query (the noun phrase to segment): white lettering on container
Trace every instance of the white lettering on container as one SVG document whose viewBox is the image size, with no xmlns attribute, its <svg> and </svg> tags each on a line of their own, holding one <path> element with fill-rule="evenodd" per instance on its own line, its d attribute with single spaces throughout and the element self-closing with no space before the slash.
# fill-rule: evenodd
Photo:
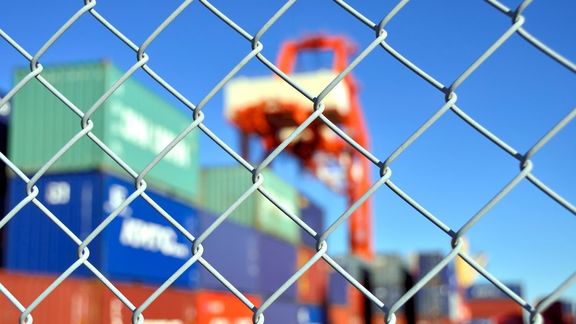
<svg viewBox="0 0 576 324">
<path fill-rule="evenodd" d="M 127 142 L 156 155 L 162 151 L 173 139 L 177 137 L 177 134 L 164 126 L 158 124 L 154 121 L 148 119 L 142 114 L 128 105 L 118 102 L 114 102 L 111 106 L 111 111 L 116 117 L 112 127 L 114 132 Z M 189 143 L 182 141 L 177 145 L 165 156 L 165 160 L 170 162 L 180 167 L 189 167 L 191 162 L 192 149 Z"/>
<path fill-rule="evenodd" d="M 70 200 L 70 184 L 66 182 L 51 182 L 47 184 L 45 198 L 48 204 L 55 205 L 60 205 L 67 204 Z"/>
<path fill-rule="evenodd" d="M 123 220 L 119 241 L 123 245 L 128 246 L 133 248 L 146 250 L 152 252 L 159 252 L 166 256 L 174 257 L 183 259 L 188 258 L 191 252 L 187 245 L 177 242 L 177 234 L 172 228 L 134 218 L 128 218 Z"/>
</svg>

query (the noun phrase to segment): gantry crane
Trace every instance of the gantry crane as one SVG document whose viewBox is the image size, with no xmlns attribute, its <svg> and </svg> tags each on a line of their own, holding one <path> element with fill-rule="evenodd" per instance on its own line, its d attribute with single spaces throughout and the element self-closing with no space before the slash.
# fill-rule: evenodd
<svg viewBox="0 0 576 324">
<path fill-rule="evenodd" d="M 293 87 L 276 75 L 264 77 L 242 77 L 231 81 L 225 92 L 225 115 L 239 129 L 242 139 L 243 154 L 247 155 L 247 138 L 254 135 L 260 138 L 266 152 L 273 150 L 313 113 L 313 102 L 300 93 Z M 334 187 L 336 178 L 329 170 L 340 170 L 346 175 L 344 188 L 350 205 L 356 201 L 368 190 L 370 183 L 369 161 L 360 153 L 330 129 L 323 121 L 316 119 L 284 150 L 292 155 L 307 169 L 328 185 Z M 354 52 L 354 47 L 345 37 L 320 35 L 308 37 L 301 40 L 285 42 L 281 48 L 277 62 L 277 67 L 286 74 L 300 87 L 312 96 L 316 96 L 348 65 L 348 56 Z M 351 74 L 347 74 L 322 101 L 325 107 L 323 115 L 340 128 L 357 143 L 368 150 L 369 146 L 368 134 L 358 97 L 357 83 Z M 367 261 L 372 259 L 373 255 L 370 200 L 361 205 L 350 217 L 349 226 L 350 253 Z M 333 63 L 331 68 L 298 73 L 294 72 L 298 56 L 304 52 L 320 53 L 327 52 L 333 55 Z"/>
</svg>

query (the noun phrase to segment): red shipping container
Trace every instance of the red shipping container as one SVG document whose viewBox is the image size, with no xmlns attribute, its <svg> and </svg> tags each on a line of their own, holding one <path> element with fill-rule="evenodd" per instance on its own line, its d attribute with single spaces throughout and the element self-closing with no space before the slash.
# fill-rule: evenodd
<svg viewBox="0 0 576 324">
<path fill-rule="evenodd" d="M 196 297 L 197 313 L 196 324 L 247 324 L 252 323 L 253 312 L 232 293 L 222 292 L 201 291 L 195 293 Z M 255 306 L 259 306 L 261 304 L 261 300 L 257 297 L 252 295 L 245 295 Z"/>
<path fill-rule="evenodd" d="M 507 315 L 508 316 L 518 315 L 522 316 L 522 307 L 511 299 L 485 299 L 467 300 L 466 305 L 470 313 L 470 317 L 473 319 L 480 318 L 489 318 Z"/>
<path fill-rule="evenodd" d="M 105 286 L 97 280 L 75 279 L 67 279 L 60 285 L 32 311 L 34 323 L 83 324 L 123 324 L 132 323 L 132 311 Z M 152 323 L 195 324 L 235 324 L 252 322 L 252 311 L 231 293 L 221 292 L 197 291 L 178 289 L 168 289 L 159 296 L 143 313 L 145 320 Z M 0 272 L 0 282 L 25 306 L 31 304 L 57 277 L 22 273 Z M 149 286 L 114 282 L 115 287 L 136 307 L 140 306 L 157 288 Z M 21 313 L 4 295 L 0 294 L 0 324 L 17 324 Z M 248 295 L 248 298 L 256 305 L 260 305 L 260 298 Z"/>
<path fill-rule="evenodd" d="M 328 266 L 323 259 L 320 259 L 301 276 L 297 282 L 297 297 L 299 302 L 305 304 L 320 304 L 325 300 L 326 296 L 327 285 L 328 275 L 327 277 Z M 297 253 L 297 268 L 299 269 L 315 255 L 316 251 L 306 246 L 299 246 Z"/>
<path fill-rule="evenodd" d="M 163 321 L 167 322 L 172 321 L 179 324 L 196 324 L 196 303 L 195 294 L 190 291 L 173 289 L 168 289 L 159 296 L 149 307 L 144 310 L 143 315 L 146 321 Z M 98 302 L 101 307 L 101 318 L 95 319 L 94 323 L 118 324 L 131 323 L 133 312 L 105 286 L 99 282 L 92 281 L 94 288 L 94 295 L 98 298 Z M 155 291 L 155 287 L 134 284 L 130 284 L 114 282 L 115 287 L 137 308 Z"/>
<path fill-rule="evenodd" d="M 92 292 L 92 285 L 88 282 L 82 280 L 72 279 L 67 279 L 62 283 L 50 294 L 32 311 L 32 315 L 34 323 L 62 323 L 87 324 L 92 323 L 92 319 L 98 314 L 98 305 L 94 302 Z M 57 277 L 53 276 L 33 275 L 25 273 L 14 273 L 1 271 L 0 274 L 0 283 L 6 288 L 26 307 L 32 303 Z M 2 294 L 0 294 L 0 324 L 11 324 L 18 323 L 20 315 L 20 311 Z"/>
<path fill-rule="evenodd" d="M 169 289 L 163 293 L 143 312 L 144 318 L 148 321 L 183 324 L 208 324 L 215 323 L 224 324 L 251 323 L 253 314 L 242 302 L 231 293 L 208 291 L 195 291 L 175 289 Z M 118 299 L 110 292 L 104 291 L 102 304 L 103 308 L 102 313 L 104 317 L 101 323 L 131 323 L 132 312 Z M 136 307 L 140 305 L 154 292 L 153 288 L 140 285 L 114 284 Z M 259 305 L 260 301 L 256 296 L 247 296 L 255 305 Z"/>
</svg>

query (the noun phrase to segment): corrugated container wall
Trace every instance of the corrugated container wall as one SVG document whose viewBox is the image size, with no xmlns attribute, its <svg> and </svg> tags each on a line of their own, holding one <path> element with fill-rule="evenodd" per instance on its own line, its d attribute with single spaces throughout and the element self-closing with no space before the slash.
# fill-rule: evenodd
<svg viewBox="0 0 576 324">
<path fill-rule="evenodd" d="M 242 167 L 215 167 L 202 170 L 202 188 L 200 200 L 201 206 L 216 213 L 221 214 L 239 198 L 245 192 L 252 186 L 252 174 Z M 228 218 L 248 226 L 253 226 L 262 231 L 280 238 L 293 244 L 300 243 L 300 227 L 260 193 L 256 192 L 246 199 Z M 264 181 L 263 186 L 277 201 L 281 205 L 293 214 L 300 218 L 300 210 L 298 202 L 299 195 L 296 189 L 269 171 L 263 171 Z"/>
<path fill-rule="evenodd" d="M 317 204 L 305 198 L 301 198 L 301 218 L 304 222 L 318 233 L 322 233 L 324 231 L 325 223 L 325 213 L 323 209 Z M 302 229 L 301 230 L 302 243 L 305 245 L 315 249 L 317 244 L 316 239 L 312 237 L 309 233 Z"/>
<path fill-rule="evenodd" d="M 9 102 L 0 108 L 0 153 L 8 157 L 7 146 L 9 122 L 9 117 L 11 109 L 10 102 Z M 3 161 L 0 161 L 0 217 L 4 217 L 7 212 L 6 208 L 7 200 L 7 173 L 6 166 Z M 0 229 L 0 267 L 2 267 L 4 263 L 4 237 L 5 229 L 4 227 Z M 3 98 L 5 94 L 0 91 L 0 98 Z"/>
<path fill-rule="evenodd" d="M 130 78 L 95 112 L 91 119 L 94 124 L 93 133 L 137 172 L 141 171 L 158 153 L 190 123 L 190 118 Z M 36 80 L 32 79 L 14 98 L 12 124 L 10 135 L 10 159 L 25 172 L 31 173 L 39 169 L 66 143 L 81 130 L 80 118 Z M 122 73 L 107 62 L 89 64 L 64 65 L 45 69 L 41 74 L 84 113 L 91 108 L 98 98 L 119 79 Z M 199 168 L 198 163 L 198 131 L 193 131 L 162 160 L 145 178 L 151 186 L 174 194 L 187 201 L 197 201 L 197 195 Z M 87 137 L 83 137 L 47 171 L 52 173 L 73 172 L 100 169 L 126 176 L 126 172 Z M 20 69 L 15 72 L 15 82 L 19 82 L 29 71 Z"/>
<path fill-rule="evenodd" d="M 64 281 L 35 308 L 32 313 L 34 323 L 85 324 L 95 324 L 94 319 L 99 317 L 99 305 L 94 299 L 92 292 L 92 286 L 90 282 L 68 278 Z M 16 273 L 2 271 L 0 274 L 0 282 L 16 297 L 19 302 L 25 306 L 30 305 L 56 278 L 56 276 L 32 276 L 28 274 Z M 20 312 L 9 300 L 2 295 L 0 299 L 0 324 L 8 324 L 19 323 Z"/>
<path fill-rule="evenodd" d="M 296 247 L 276 238 L 262 233 L 259 238 L 259 248 L 260 254 L 258 267 L 260 271 L 259 280 L 259 291 L 264 299 L 270 296 L 296 272 L 297 256 Z M 279 300 L 292 301 L 296 301 L 296 283 L 293 283 L 279 298 Z"/>
<path fill-rule="evenodd" d="M 260 256 L 258 239 L 260 235 L 252 228 L 248 227 L 229 221 L 223 221 L 216 229 L 202 244 L 204 248 L 203 257 L 221 274 L 238 289 L 243 292 L 254 293 L 258 291 L 258 283 L 260 272 L 259 266 L 260 264 L 259 260 Z M 227 290 L 224 285 L 217 280 L 211 273 L 207 271 L 204 267 L 200 266 L 198 271 L 199 275 L 198 286 L 201 289 L 206 289 Z M 205 211 L 199 211 L 199 229 L 198 236 L 202 233 L 216 220 L 215 216 Z"/>
<path fill-rule="evenodd" d="M 154 209 L 143 198 L 139 197 L 132 202 L 89 244 L 90 254 L 89 261 L 110 279 L 160 283 L 164 281 L 191 257 L 191 242 Z M 82 240 L 134 191 L 134 185 L 117 177 L 97 172 L 57 175 L 47 175 L 41 178 L 36 185 L 39 190 L 38 199 L 63 223 L 77 236 Z M 68 268 L 78 257 L 77 251 L 78 247 L 72 240 L 34 205 L 28 203 L 7 225 L 7 267 L 18 271 L 59 273 Z M 184 204 L 148 189 L 146 193 L 169 214 L 192 233 L 196 232 L 197 220 L 196 211 Z M 24 182 L 17 178 L 12 178 L 10 189 L 10 207 L 14 206 L 24 198 L 26 191 Z M 175 284 L 190 287 L 195 286 L 197 278 L 197 265 L 193 266 L 179 278 Z M 82 265 L 73 275 L 87 276 L 90 272 Z"/>
</svg>

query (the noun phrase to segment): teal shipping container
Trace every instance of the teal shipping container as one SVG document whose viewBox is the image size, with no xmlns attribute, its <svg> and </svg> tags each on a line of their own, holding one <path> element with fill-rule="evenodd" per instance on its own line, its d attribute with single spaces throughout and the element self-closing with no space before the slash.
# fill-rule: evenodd
<svg viewBox="0 0 576 324">
<path fill-rule="evenodd" d="M 168 103 L 161 97 L 130 78 L 106 100 L 91 118 L 94 125 L 92 132 L 134 170 L 139 172 L 184 129 L 192 122 L 192 118 Z M 9 142 L 10 159 L 26 173 L 33 173 L 43 166 L 56 152 L 81 130 L 81 119 L 39 82 L 34 78 L 14 97 Z M 62 65 L 45 68 L 41 75 L 84 113 L 124 74 L 107 61 L 93 63 Z M 145 178 L 149 185 L 157 190 L 167 192 L 187 201 L 197 201 L 199 171 L 198 156 L 198 131 L 194 130 L 189 135 L 155 166 Z M 129 175 L 90 139 L 86 136 L 81 139 L 49 169 L 47 173 L 77 172 L 98 169 L 124 176 Z M 23 68 L 15 71 L 15 82 L 21 80 L 29 71 Z"/>
<path fill-rule="evenodd" d="M 203 169 L 201 177 L 202 190 L 200 194 L 200 205 L 209 210 L 221 214 L 239 198 L 245 192 L 252 186 L 252 174 L 240 165 L 232 167 L 215 167 Z M 234 221 L 249 226 L 296 245 L 300 242 L 300 227 L 258 191 L 256 191 L 233 212 L 228 218 Z M 271 194 L 278 203 L 294 215 L 300 218 L 299 193 L 294 187 L 266 169 L 263 173 L 264 179 L 263 187 Z"/>
</svg>

